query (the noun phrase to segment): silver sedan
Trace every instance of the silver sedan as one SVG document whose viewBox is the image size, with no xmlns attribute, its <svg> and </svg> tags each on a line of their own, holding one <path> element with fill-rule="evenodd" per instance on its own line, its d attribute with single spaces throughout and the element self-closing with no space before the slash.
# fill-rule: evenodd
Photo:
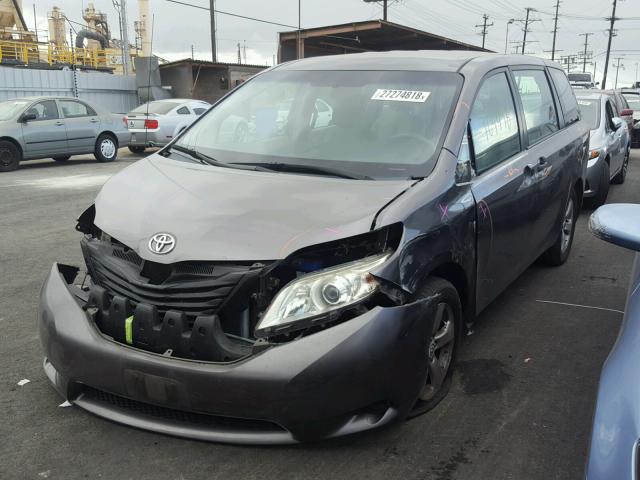
<svg viewBox="0 0 640 480">
<path fill-rule="evenodd" d="M 143 153 L 146 147 L 158 147 L 166 145 L 176 136 L 189 126 L 201 115 L 208 110 L 211 105 L 204 101 L 184 99 L 167 99 L 149 102 L 138 107 L 129 113 L 126 118 L 131 137 L 129 145 L 129 149 L 134 153 Z"/>
<path fill-rule="evenodd" d="M 608 195 L 610 183 L 622 184 L 625 180 L 629 161 L 630 143 L 630 138 L 626 122 L 621 119 L 614 103 L 608 94 L 596 92 L 580 93 L 576 97 L 583 117 L 591 127 L 589 150 L 590 150 L 584 196 L 586 205 L 595 208 L 605 203 Z"/>
<path fill-rule="evenodd" d="M 99 162 L 108 162 L 116 159 L 119 145 L 128 143 L 129 135 L 121 116 L 106 112 L 82 100 L 68 97 L 22 97 L 0 102 L 0 173 L 17 169 L 22 160 L 49 158 L 62 162 L 67 160 L 73 155 L 92 153 Z"/>
</svg>

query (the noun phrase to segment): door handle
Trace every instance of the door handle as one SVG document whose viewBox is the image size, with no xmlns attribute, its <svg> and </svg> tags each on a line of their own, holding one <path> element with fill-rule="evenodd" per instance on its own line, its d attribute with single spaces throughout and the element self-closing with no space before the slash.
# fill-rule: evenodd
<svg viewBox="0 0 640 480">
<path fill-rule="evenodd" d="M 89 121 L 92 123 L 98 123 L 99 120 L 94 118 L 93 118 Z"/>
<path fill-rule="evenodd" d="M 55 124 L 58 126 L 62 126 L 65 124 L 61 121 L 57 121 Z"/>
</svg>

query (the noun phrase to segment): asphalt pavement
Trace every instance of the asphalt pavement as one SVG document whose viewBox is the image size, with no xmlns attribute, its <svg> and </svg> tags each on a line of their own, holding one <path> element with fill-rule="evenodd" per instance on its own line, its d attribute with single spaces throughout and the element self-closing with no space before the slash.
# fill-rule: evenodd
<svg viewBox="0 0 640 480">
<path fill-rule="evenodd" d="M 139 158 L 122 149 L 119 161 L 102 165 L 88 156 L 73 158 L 64 165 L 48 160 L 24 163 L 18 171 L 0 174 L 0 479 L 215 479 L 388 479 L 419 480 L 490 479 L 580 479 L 583 473 L 600 370 L 620 327 L 633 254 L 598 240 L 587 231 L 588 210 L 581 213 L 570 260 L 560 268 L 532 266 L 483 313 L 462 346 L 450 394 L 433 412 L 380 431 L 321 443 L 284 447 L 229 446 L 174 438 L 126 427 L 94 416 L 76 407 L 60 407 L 61 401 L 44 375 L 36 320 L 39 289 L 53 261 L 81 265 L 80 234 L 74 230 L 76 217 L 92 202 L 103 181 Z M 626 184 L 611 187 L 609 202 L 640 202 L 640 151 L 633 152 Z"/>
</svg>

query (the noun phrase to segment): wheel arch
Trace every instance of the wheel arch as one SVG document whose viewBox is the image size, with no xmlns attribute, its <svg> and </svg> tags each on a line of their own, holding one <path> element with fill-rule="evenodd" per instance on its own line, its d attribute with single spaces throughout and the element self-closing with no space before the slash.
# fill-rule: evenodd
<svg viewBox="0 0 640 480">
<path fill-rule="evenodd" d="M 103 130 L 98 136 L 96 140 L 96 143 L 99 137 L 103 135 L 109 135 L 115 142 L 117 147 L 119 148 L 120 146 L 119 142 L 118 137 L 112 130 Z"/>
<path fill-rule="evenodd" d="M 0 136 L 0 141 L 5 141 L 9 142 L 13 144 L 17 147 L 19 151 L 21 156 L 23 156 L 24 152 L 22 147 L 18 141 L 15 138 L 7 136 Z"/>
</svg>

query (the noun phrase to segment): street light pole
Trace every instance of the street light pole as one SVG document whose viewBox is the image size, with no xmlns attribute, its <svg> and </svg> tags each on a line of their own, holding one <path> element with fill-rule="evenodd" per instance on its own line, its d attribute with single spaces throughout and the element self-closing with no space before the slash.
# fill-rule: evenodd
<svg viewBox="0 0 640 480">
<path fill-rule="evenodd" d="M 511 18 L 507 23 L 506 28 L 505 44 L 505 48 L 504 53 L 507 54 L 508 47 L 509 31 L 509 26 L 515 22 L 515 19 Z"/>
</svg>

